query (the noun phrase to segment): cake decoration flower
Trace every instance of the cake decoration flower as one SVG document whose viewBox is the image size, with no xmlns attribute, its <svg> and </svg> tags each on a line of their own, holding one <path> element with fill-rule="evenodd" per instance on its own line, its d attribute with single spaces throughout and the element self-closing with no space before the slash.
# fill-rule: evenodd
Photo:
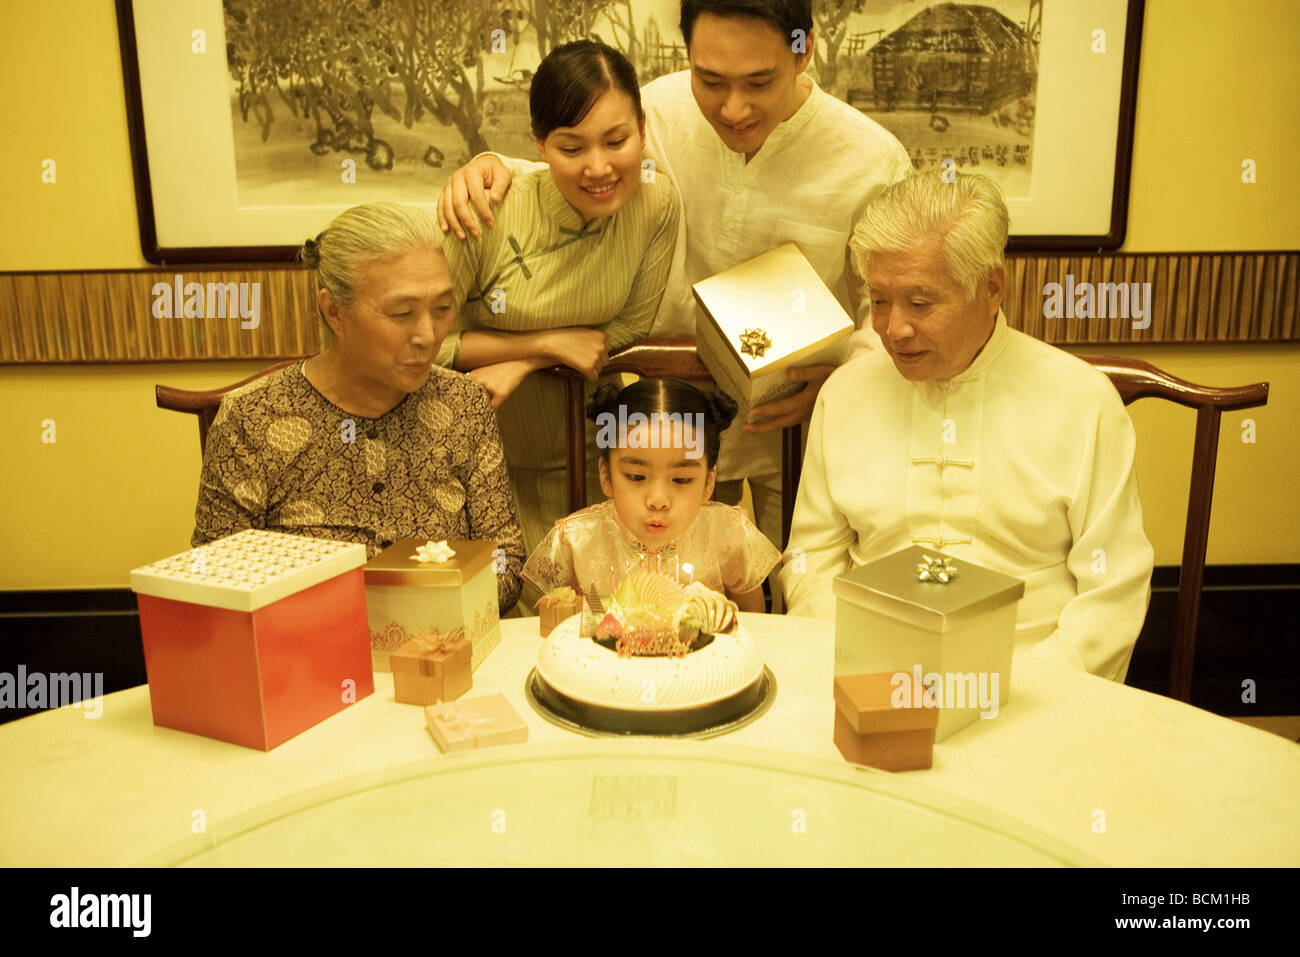
<svg viewBox="0 0 1300 957">
<path fill-rule="evenodd" d="M 957 568 L 951 559 L 942 556 L 934 557 L 926 555 L 916 566 L 917 581 L 935 581 L 941 584 L 947 584 L 958 575 Z"/>
<path fill-rule="evenodd" d="M 447 540 L 435 542 L 431 540 L 424 545 L 417 546 L 417 553 L 409 558 L 424 563 L 432 562 L 442 563 L 450 560 L 456 553 L 449 545 Z"/>
</svg>

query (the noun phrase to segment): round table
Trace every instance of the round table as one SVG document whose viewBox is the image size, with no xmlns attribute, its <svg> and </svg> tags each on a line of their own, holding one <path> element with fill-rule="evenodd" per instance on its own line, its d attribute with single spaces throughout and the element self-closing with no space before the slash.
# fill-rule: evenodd
<svg viewBox="0 0 1300 957">
<path fill-rule="evenodd" d="M 771 708 L 756 721 L 722 737 L 704 740 L 589 738 L 550 724 L 528 706 L 523 683 L 540 647 L 536 618 L 503 621 L 501 644 L 476 671 L 470 696 L 501 690 L 530 727 L 528 744 L 444 757 L 432 742 L 419 707 L 394 702 L 390 675 L 376 674 L 374 694 L 267 753 L 152 725 L 147 686 L 104 696 L 101 712 L 64 707 L 0 726 L 0 761 L 7 779 L 0 805 L 0 864 L 12 866 L 94 866 L 140 864 L 624 864 L 1277 865 L 1300 864 L 1300 817 L 1293 812 L 1300 786 L 1300 748 L 1287 740 L 1179 703 L 1051 664 L 1016 658 L 1009 701 L 993 720 L 981 720 L 935 746 L 932 769 L 892 774 L 848 765 L 831 742 L 833 638 L 830 622 L 787 617 L 744 615 L 780 687 Z"/>
</svg>

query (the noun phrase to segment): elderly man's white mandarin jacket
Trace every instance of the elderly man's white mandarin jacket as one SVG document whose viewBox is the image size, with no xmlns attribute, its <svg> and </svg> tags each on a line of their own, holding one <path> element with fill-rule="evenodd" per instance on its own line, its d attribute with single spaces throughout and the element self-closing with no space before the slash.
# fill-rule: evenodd
<svg viewBox="0 0 1300 957">
<path fill-rule="evenodd" d="M 1027 587 L 1018 612 L 1016 650 L 1122 681 L 1148 607 L 1154 552 L 1144 533 L 1134 468 L 1135 432 L 1111 381 L 1083 361 L 1009 327 L 1000 313 L 992 337 L 969 367 L 950 381 L 914 383 L 904 379 L 884 350 L 860 355 L 829 378 L 815 406 L 782 580 L 790 614 L 833 618 L 832 580 L 841 573 L 917 543 L 1023 579 Z"/>
</svg>

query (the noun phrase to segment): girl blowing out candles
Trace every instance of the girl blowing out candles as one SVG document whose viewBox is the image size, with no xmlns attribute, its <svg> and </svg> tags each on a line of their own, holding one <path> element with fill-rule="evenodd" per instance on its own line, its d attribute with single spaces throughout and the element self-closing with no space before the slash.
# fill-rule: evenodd
<svg viewBox="0 0 1300 957">
<path fill-rule="evenodd" d="M 737 404 L 723 393 L 705 394 L 686 382 L 673 379 L 642 379 L 624 388 L 610 383 L 599 388 L 587 404 L 587 416 L 596 423 L 600 482 L 607 501 L 560 519 L 528 558 L 521 577 L 541 594 L 563 586 L 608 595 L 630 567 L 641 566 L 675 576 L 684 584 L 695 580 L 728 596 L 743 611 L 764 612 L 762 584 L 781 555 L 740 508 L 711 501 L 720 436 L 736 415 Z"/>
</svg>

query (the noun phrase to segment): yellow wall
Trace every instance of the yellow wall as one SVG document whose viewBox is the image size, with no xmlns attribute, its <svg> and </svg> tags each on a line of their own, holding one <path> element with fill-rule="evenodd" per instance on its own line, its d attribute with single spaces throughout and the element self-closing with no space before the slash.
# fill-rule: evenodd
<svg viewBox="0 0 1300 957">
<path fill-rule="evenodd" d="M 187 547 L 200 462 L 194 419 L 154 408 L 153 383 L 200 389 L 234 381 L 269 363 L 204 363 L 0 368 L 0 433 L 5 453 L 0 475 L 0 589 L 123 586 L 130 568 Z M 1238 0 L 1226 26 L 1222 0 L 1148 0 L 1139 90 L 1127 251 L 1300 249 L 1300 190 L 1295 187 L 1299 90 L 1300 5 L 1286 0 Z M 140 254 L 113 4 L 107 0 L 63 0 L 56 4 L 16 4 L 7 9 L 0 70 L 11 139 L 0 155 L 6 225 L 0 232 L 0 270 L 141 268 L 147 265 Z M 1300 496 L 1296 495 L 1295 423 L 1300 421 L 1300 346 L 1296 345 L 1110 347 L 1104 351 L 1146 359 L 1184 378 L 1219 386 L 1269 379 L 1273 393 L 1267 408 L 1224 417 L 1209 558 L 1216 563 L 1300 561 Z M 1148 530 L 1161 565 L 1178 562 L 1190 466 L 1193 413 L 1145 399 L 1131 408 L 1139 436 L 1139 474 Z M 39 184 L 40 162 L 50 156 L 58 162 L 58 185 Z M 1258 183 L 1239 182 L 1243 158 L 1257 160 Z M 1256 444 L 1241 443 L 1241 422 L 1248 416 L 1256 422 Z M 44 419 L 55 420 L 57 442 L 41 442 Z"/>
</svg>

